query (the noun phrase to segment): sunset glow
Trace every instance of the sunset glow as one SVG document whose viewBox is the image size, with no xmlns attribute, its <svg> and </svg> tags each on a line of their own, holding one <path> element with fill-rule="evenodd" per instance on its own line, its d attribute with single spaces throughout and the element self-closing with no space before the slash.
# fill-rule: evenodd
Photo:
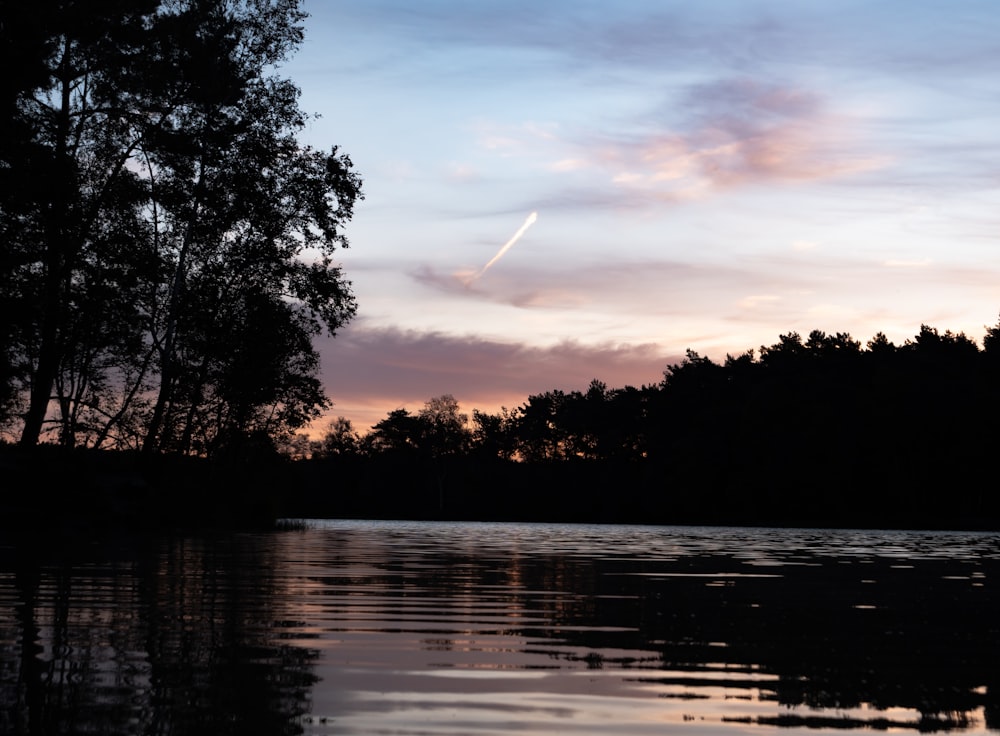
<svg viewBox="0 0 1000 736">
<path fill-rule="evenodd" d="M 716 359 L 771 343 L 788 331 L 847 331 L 864 343 L 880 330 L 900 344 L 926 324 L 979 338 L 1000 312 L 1000 261 L 997 211 L 1000 101 L 993 92 L 1000 14 L 990 2 L 793 3 L 769 0 L 736 3 L 556 2 L 538 5 L 443 2 L 413 6 L 387 1 L 329 3 L 312 0 L 303 48 L 285 70 L 303 89 L 302 106 L 322 115 L 307 128 L 308 143 L 347 150 L 365 181 L 366 197 L 347 230 L 353 247 L 341 255 L 360 302 L 358 319 L 322 348 L 325 383 L 339 413 L 364 428 L 399 406 L 419 407 L 429 397 L 452 392 L 466 409 L 518 405 L 532 392 L 583 389 L 594 376 L 612 385 L 652 383 L 689 348 Z M 502 257 L 519 237 L 496 249 L 516 221 L 535 210 L 545 214 L 530 230 L 531 246 Z"/>
</svg>

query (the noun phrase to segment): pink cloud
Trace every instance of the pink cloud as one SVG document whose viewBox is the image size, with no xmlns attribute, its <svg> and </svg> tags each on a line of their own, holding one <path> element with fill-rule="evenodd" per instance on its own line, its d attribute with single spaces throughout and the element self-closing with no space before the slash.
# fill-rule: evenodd
<svg viewBox="0 0 1000 736">
<path fill-rule="evenodd" d="M 505 134 L 510 154 L 544 162 L 540 167 L 562 183 L 540 206 L 593 207 L 632 209 L 685 201 L 740 187 L 766 183 L 788 183 L 830 180 L 883 168 L 889 163 L 888 157 L 865 148 L 857 136 L 860 120 L 838 112 L 820 95 L 797 86 L 765 83 L 745 78 L 727 78 L 668 93 L 646 113 L 620 126 L 632 133 L 564 129 L 542 136 L 523 127 L 499 127 L 492 135 Z"/>
<path fill-rule="evenodd" d="M 614 387 L 658 382 L 666 365 L 681 359 L 679 355 L 666 355 L 658 345 L 586 345 L 571 341 L 543 347 L 472 337 L 361 326 L 348 327 L 335 338 L 319 345 L 322 358 L 322 380 L 335 404 L 330 416 L 345 415 L 360 429 L 366 429 L 397 407 L 419 409 L 427 399 L 446 393 L 454 394 L 466 412 L 472 409 L 495 410 L 502 405 L 513 407 L 525 402 L 529 395 L 553 389 L 583 390 L 595 377 Z"/>
<path fill-rule="evenodd" d="M 506 305 L 528 310 L 597 311 L 604 314 L 640 312 L 662 316 L 697 313 L 717 308 L 720 299 L 738 299 L 754 293 L 768 293 L 776 289 L 787 288 L 790 279 L 800 289 L 808 279 L 800 273 L 783 277 L 782 272 L 798 264 L 772 260 L 765 263 L 713 263 L 697 264 L 674 260 L 643 260 L 590 263 L 507 263 L 480 280 L 468 284 L 462 281 L 462 272 L 444 273 L 425 265 L 411 271 L 409 275 L 421 285 L 447 295 L 472 300 Z"/>
<path fill-rule="evenodd" d="M 689 111 L 683 120 L 632 140 L 611 141 L 600 147 L 600 165 L 612 172 L 613 182 L 625 188 L 655 192 L 662 197 L 689 197 L 760 182 L 822 180 L 868 170 L 883 164 L 883 159 L 852 150 L 853 142 L 848 132 L 850 122 L 829 112 L 820 97 L 793 87 L 763 84 L 744 78 L 693 86 L 680 100 L 671 100 L 670 109 L 677 107 Z"/>
</svg>

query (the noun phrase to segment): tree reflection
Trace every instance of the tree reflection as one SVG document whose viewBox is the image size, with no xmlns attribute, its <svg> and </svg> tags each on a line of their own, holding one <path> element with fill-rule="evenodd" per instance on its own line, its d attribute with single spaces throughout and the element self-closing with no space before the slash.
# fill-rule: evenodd
<svg viewBox="0 0 1000 736">
<path fill-rule="evenodd" d="M 515 666 L 623 670 L 623 677 L 650 686 L 660 697 L 712 701 L 722 688 L 736 700 L 747 700 L 749 716 L 727 715 L 725 719 L 779 727 L 907 729 L 925 731 L 997 728 L 998 697 L 995 670 L 1000 657 L 1000 603 L 988 583 L 1000 574 L 998 561 L 921 560 L 910 566 L 892 558 L 808 557 L 769 568 L 719 555 L 684 555 L 675 560 L 643 563 L 628 555 L 598 557 L 542 551 L 489 558 L 472 548 L 434 549 L 433 564 L 412 565 L 412 551 L 401 545 L 386 548 L 378 579 L 367 581 L 386 602 L 382 626 L 397 633 L 409 620 L 400 615 L 407 589 L 437 600 L 433 638 L 414 628 L 426 650 L 447 651 L 456 646 L 446 624 L 448 608 L 489 591 L 489 611 L 506 610 L 506 622 L 468 620 L 467 609 L 456 610 L 455 632 L 471 647 L 499 646 L 480 642 L 502 636 L 512 639 L 507 651 Z M 323 583 L 333 588 L 364 585 L 362 579 L 328 578 Z M 761 715 L 756 704 L 773 702 L 776 715 Z M 366 626 L 378 628 L 378 615 L 366 607 Z M 548 656 L 549 665 L 538 665 L 538 656 Z"/>
<path fill-rule="evenodd" d="M 994 672 L 1000 645 L 996 621 L 1000 620 L 1000 604 L 988 587 L 956 573 L 954 562 L 924 560 L 913 566 L 896 567 L 879 557 L 849 564 L 840 559 L 816 559 L 805 565 L 781 566 L 779 578 L 751 577 L 730 579 L 725 585 L 713 585 L 711 575 L 719 566 L 708 557 L 687 570 L 709 574 L 709 578 L 689 577 L 657 581 L 660 597 L 644 596 L 643 638 L 648 642 L 662 641 L 663 667 L 668 670 L 699 671 L 720 661 L 739 670 L 773 676 L 774 680 L 759 684 L 763 696 L 793 710 L 769 722 L 781 726 L 850 726 L 855 712 L 866 711 L 868 718 L 860 718 L 869 727 L 914 727 L 924 731 L 968 728 L 982 710 L 986 728 L 995 728 L 999 695 Z M 905 709 L 919 714 L 915 721 L 895 721 L 884 713 L 894 709 Z M 973 568 L 985 578 L 999 572 L 996 561 L 982 561 Z M 837 723 L 822 723 L 834 714 Z"/>
<path fill-rule="evenodd" d="M 12 600 L 16 616 L 10 621 L 0 619 L 0 654 L 5 662 L 18 664 L 2 668 L 0 732 L 15 734 L 136 733 L 176 736 L 188 734 L 298 733 L 309 689 L 316 680 L 311 670 L 315 652 L 281 642 L 281 624 L 286 618 L 272 557 L 249 536 L 228 541 L 169 540 L 160 548 L 139 544 L 120 550 L 121 556 L 53 554 L 22 544 L 0 567 L 0 601 Z"/>
<path fill-rule="evenodd" d="M 450 669 L 449 688 L 467 671 L 544 670 L 570 691 L 579 670 L 620 694 L 714 715 L 714 719 L 772 727 L 934 730 L 997 729 L 1000 700 L 995 663 L 1000 660 L 1000 603 L 993 588 L 1000 572 L 996 549 L 977 557 L 977 546 L 952 557 L 948 540 L 935 539 L 937 553 L 910 561 L 898 556 L 805 549 L 776 548 L 765 532 L 749 532 L 725 544 L 676 542 L 670 537 L 651 555 L 631 532 L 603 531 L 628 548 L 581 538 L 583 527 L 548 535 L 504 524 L 492 539 L 478 539 L 473 525 L 448 526 L 461 532 L 436 536 L 428 524 L 401 533 L 399 525 L 359 525 L 353 532 L 291 536 L 234 534 L 214 539 L 178 539 L 69 556 L 18 546 L 19 554 L 0 552 L 0 733 L 289 734 L 316 723 L 312 699 L 325 718 L 352 718 L 381 717 L 394 708 L 423 707 L 425 690 L 454 699 L 453 691 L 424 679 L 422 667 Z M 372 694 L 394 688 L 415 698 L 386 703 Z M 771 552 L 741 549 L 739 540 L 753 538 Z M 335 641 L 336 661 L 316 659 Z M 545 679 L 524 678 L 525 687 L 545 687 Z M 463 681 L 469 695 L 482 680 Z M 474 707 L 500 708 L 489 698 Z M 317 650 L 297 643 L 315 637 Z M 508 678 L 503 687 L 518 688 L 517 678 Z M 316 671 L 327 684 L 315 690 Z"/>
</svg>

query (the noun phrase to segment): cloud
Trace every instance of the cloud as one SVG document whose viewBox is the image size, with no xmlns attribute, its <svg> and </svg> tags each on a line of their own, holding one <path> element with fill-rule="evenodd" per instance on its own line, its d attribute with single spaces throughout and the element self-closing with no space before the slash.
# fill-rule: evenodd
<svg viewBox="0 0 1000 736">
<path fill-rule="evenodd" d="M 896 3 L 789 3 L 782 0 L 672 4 L 641 2 L 618 2 L 611 13 L 604 3 L 556 0 L 541 4 L 527 0 L 511 0 L 502 4 L 449 1 L 415 4 L 398 0 L 371 0 L 336 5 L 337 28 L 366 39 L 372 28 L 392 38 L 391 54 L 410 60 L 415 53 L 441 49 L 448 53 L 486 49 L 531 59 L 559 60 L 567 71 L 676 69 L 680 64 L 755 69 L 790 61 L 807 71 L 819 65 L 874 75 L 889 71 L 897 76 L 924 81 L 960 71 L 963 77 L 973 73 L 987 78 L 998 59 L 993 8 L 990 2 L 963 3 L 960 13 L 936 0 L 908 0 L 904 14 Z M 310 12 L 321 17 L 333 13 L 320 3 Z M 468 70 L 459 66 L 450 72 L 461 75 Z"/>
<path fill-rule="evenodd" d="M 584 389 L 593 377 L 615 386 L 656 382 L 664 366 L 677 360 L 687 346 L 715 359 L 773 341 L 786 331 L 847 331 L 863 341 L 881 329 L 897 342 L 916 334 L 921 322 L 978 335 L 983 325 L 995 323 L 999 277 L 996 268 L 941 264 L 932 268 L 885 268 L 881 260 L 811 259 L 807 265 L 787 251 L 785 256 L 725 267 L 664 262 L 620 263 L 577 267 L 560 283 L 558 269 L 542 273 L 525 268 L 498 269 L 480 292 L 467 292 L 453 278 L 423 271 L 427 286 L 434 280 L 466 298 L 518 307 L 521 311 L 497 312 L 487 329 L 480 320 L 492 314 L 480 306 L 453 302 L 450 312 L 475 314 L 460 334 L 433 327 L 396 328 L 383 325 L 363 317 L 320 345 L 323 383 L 335 404 L 332 414 L 350 417 L 360 429 L 367 428 L 401 405 L 415 410 L 431 397 L 447 393 L 455 394 L 465 410 L 520 406 L 530 395 L 552 389 Z M 575 340 L 529 344 L 522 335 L 535 334 L 587 335 L 589 342 Z M 585 298 L 589 303 L 560 311 L 554 301 Z M 469 336 L 474 330 L 509 329 L 489 336 Z M 633 337 L 613 339 L 625 327 Z"/>
<path fill-rule="evenodd" d="M 781 301 L 781 297 L 774 295 L 750 295 L 741 300 L 738 304 L 740 308 L 748 310 L 756 309 L 762 306 L 767 306 Z"/>
<path fill-rule="evenodd" d="M 447 178 L 462 185 L 472 182 L 478 181 L 482 178 L 482 174 L 475 168 L 466 164 L 453 162 L 447 166 Z"/>
<path fill-rule="evenodd" d="M 474 278 L 476 273 L 475 269 L 465 268 L 449 273 L 441 273 L 426 264 L 422 264 L 411 271 L 410 275 L 415 281 L 433 289 L 448 294 L 478 296 L 486 295 L 484 291 L 476 282 Z"/>
<path fill-rule="evenodd" d="M 549 164 L 549 169 L 554 172 L 567 172 L 580 170 L 588 168 L 589 165 L 585 159 L 581 158 L 565 158 Z"/>
<path fill-rule="evenodd" d="M 425 264 L 411 271 L 410 275 L 417 282 L 440 293 L 480 301 L 506 305 L 524 309 L 571 309 L 583 306 L 593 301 L 587 294 L 592 293 L 585 284 L 574 281 L 570 286 L 563 272 L 563 278 L 545 269 L 535 269 L 513 268 L 504 273 L 494 273 L 487 279 L 479 280 L 480 272 L 465 267 L 448 273 L 442 273 Z"/>
<path fill-rule="evenodd" d="M 572 340 L 542 347 L 470 336 L 371 327 L 361 324 L 344 329 L 335 340 L 324 340 L 319 346 L 322 359 L 322 380 L 335 404 L 331 414 L 348 416 L 360 428 L 366 428 L 397 407 L 419 408 L 427 399 L 446 393 L 453 394 L 465 409 L 495 410 L 502 405 L 513 407 L 525 402 L 529 395 L 553 389 L 582 390 L 596 377 L 614 387 L 658 382 L 665 366 L 680 359 L 652 343 L 636 345 L 610 344 L 586 345 Z"/>
<path fill-rule="evenodd" d="M 429 49 L 445 49 L 452 53 L 487 50 L 532 62 L 558 63 L 569 74 L 609 68 L 623 70 L 659 68 L 682 61 L 703 63 L 719 59 L 742 62 L 770 55 L 778 45 L 786 49 L 788 40 L 795 40 L 794 31 L 767 20 L 752 3 L 747 6 L 726 4 L 722 13 L 716 3 L 692 4 L 666 9 L 658 4 L 619 2 L 611 14 L 605 4 L 563 0 L 541 4 L 520 0 L 498 4 L 445 1 L 415 5 L 394 0 L 381 0 L 350 5 L 337 13 L 342 23 L 348 13 L 353 27 L 363 32 L 373 27 L 394 39 L 393 50 L 405 43 L 411 52 Z M 468 73 L 466 68 L 454 67 L 448 71 L 456 75 Z"/>
<path fill-rule="evenodd" d="M 886 157 L 857 152 L 850 133 L 852 121 L 828 111 L 821 97 L 789 85 L 766 84 L 741 77 L 690 86 L 675 105 L 689 111 L 685 119 L 665 123 L 660 130 L 620 141 L 607 141 L 601 148 L 600 165 L 612 172 L 612 181 L 624 187 L 649 190 L 666 196 L 686 198 L 759 183 L 825 180 L 866 171 L 886 165 Z"/>
<path fill-rule="evenodd" d="M 489 278 L 470 282 L 471 269 L 442 272 L 426 264 L 413 269 L 409 275 L 418 283 L 441 294 L 528 310 L 591 310 L 605 315 L 620 314 L 634 318 L 639 315 L 652 318 L 705 313 L 718 308 L 720 300 L 731 301 L 748 294 L 774 294 L 776 290 L 803 289 L 821 275 L 802 274 L 796 270 L 798 263 L 791 259 L 733 259 L 725 263 L 707 262 L 697 263 L 674 258 L 627 258 L 614 256 L 606 259 L 575 261 L 569 258 L 512 262 L 491 271 Z"/>
<path fill-rule="evenodd" d="M 541 173 L 547 174 L 554 190 L 543 206 L 600 206 L 617 209 L 653 206 L 703 198 L 738 188 L 767 184 L 789 184 L 832 180 L 884 168 L 892 162 L 888 154 L 867 152 L 860 136 L 861 120 L 833 110 L 825 98 L 792 83 L 777 84 L 740 77 L 726 77 L 707 82 L 661 89 L 659 101 L 625 119 L 612 121 L 605 127 L 587 130 L 584 123 L 547 128 L 545 137 L 525 125 L 480 125 L 480 144 L 495 149 L 500 140 L 507 155 L 523 158 Z"/>
</svg>

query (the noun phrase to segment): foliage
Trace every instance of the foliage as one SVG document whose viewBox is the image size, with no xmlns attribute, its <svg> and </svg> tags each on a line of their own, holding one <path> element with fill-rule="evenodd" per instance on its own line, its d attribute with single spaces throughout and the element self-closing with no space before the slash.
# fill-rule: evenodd
<svg viewBox="0 0 1000 736">
<path fill-rule="evenodd" d="M 325 458 L 354 455 L 359 451 L 361 439 L 350 420 L 340 416 L 328 423 L 326 432 L 313 450 L 313 456 L 319 458 Z"/>
<path fill-rule="evenodd" d="M 0 370 L 0 410 L 8 423 L 22 413 L 20 442 L 27 446 L 53 436 L 66 446 L 114 447 L 209 455 L 263 436 L 274 442 L 317 417 L 328 404 L 316 377 L 318 361 L 311 339 L 325 329 L 332 333 L 355 314 L 350 286 L 333 260 L 335 249 L 349 245 L 342 232 L 362 191 L 350 159 L 335 148 L 326 153 L 302 147 L 295 136 L 307 119 L 297 105 L 297 87 L 275 71 L 302 40 L 299 0 L 165 0 L 42 1 L 41 6 L 12 6 L 1 27 L 5 52 L 19 56 L 2 88 L 6 135 L 0 145 L 2 275 L 0 333 L 6 345 Z"/>
<path fill-rule="evenodd" d="M 450 393 L 429 399 L 417 415 L 421 428 L 421 443 L 430 449 L 431 454 L 438 457 L 457 454 L 466 450 L 468 439 L 468 416 L 460 412 L 457 400 Z"/>
</svg>

